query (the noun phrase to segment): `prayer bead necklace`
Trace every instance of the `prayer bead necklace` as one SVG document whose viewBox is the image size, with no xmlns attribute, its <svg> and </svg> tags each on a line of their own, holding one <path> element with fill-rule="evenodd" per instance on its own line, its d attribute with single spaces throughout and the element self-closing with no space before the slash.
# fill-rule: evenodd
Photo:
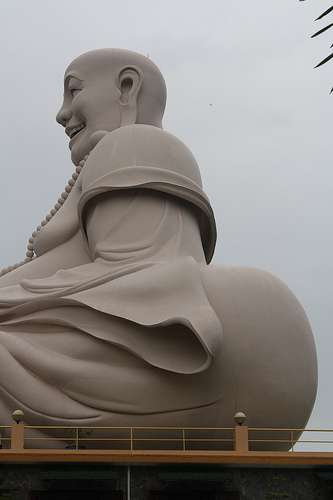
<svg viewBox="0 0 333 500">
<path fill-rule="evenodd" d="M 89 155 L 86 155 L 83 160 L 80 161 L 74 172 L 68 182 L 64 190 L 54 206 L 37 227 L 33 232 L 31 236 L 28 241 L 27 245 L 26 258 L 22 261 L 1 270 L 0 271 L 0 277 L 16 269 L 33 260 L 37 257 L 34 251 L 34 245 L 35 239 L 39 232 L 41 231 L 42 227 L 46 226 L 63 205 L 68 197 L 76 182 Z"/>
</svg>

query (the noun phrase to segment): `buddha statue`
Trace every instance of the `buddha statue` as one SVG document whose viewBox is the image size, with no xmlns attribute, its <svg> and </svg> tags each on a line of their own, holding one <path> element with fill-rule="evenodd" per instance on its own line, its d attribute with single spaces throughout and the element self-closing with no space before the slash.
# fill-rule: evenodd
<svg viewBox="0 0 333 500">
<path fill-rule="evenodd" d="M 21 408 L 29 425 L 122 426 L 232 427 L 235 412 L 244 411 L 251 427 L 305 427 L 313 406 L 317 385 L 316 353 L 311 329 L 303 308 L 286 285 L 266 271 L 241 267 L 224 267 L 211 264 L 216 240 L 216 225 L 209 199 L 203 190 L 199 168 L 191 152 L 180 140 L 161 128 L 166 99 L 166 86 L 161 73 L 151 60 L 137 53 L 118 49 L 100 49 L 83 54 L 72 62 L 65 72 L 63 104 L 56 117 L 68 136 L 74 172 L 58 201 L 29 239 L 25 261 L 2 271 L 0 279 L 0 424 L 8 424 L 14 409 Z M 290 445 L 282 443 L 278 449 L 287 449 Z"/>
</svg>

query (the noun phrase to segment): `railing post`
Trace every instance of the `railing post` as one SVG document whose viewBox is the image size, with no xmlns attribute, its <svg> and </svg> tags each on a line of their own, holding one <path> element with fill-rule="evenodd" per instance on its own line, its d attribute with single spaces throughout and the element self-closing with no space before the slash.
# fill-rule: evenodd
<svg viewBox="0 0 333 500">
<path fill-rule="evenodd" d="M 79 449 L 79 428 L 76 428 L 75 431 L 75 448 L 77 452 Z"/>
<path fill-rule="evenodd" d="M 133 450 L 133 429 L 131 426 L 130 431 L 130 448 L 132 452 Z"/>
<path fill-rule="evenodd" d="M 235 451 L 243 452 L 245 451 L 249 451 L 248 434 L 248 428 L 249 427 L 245 426 L 236 425 L 235 428 Z"/>
<path fill-rule="evenodd" d="M 291 432 L 291 448 L 293 453 L 294 451 L 294 439 L 293 434 L 294 434 L 292 430 Z"/>
<path fill-rule="evenodd" d="M 186 451 L 186 440 L 185 433 L 185 429 L 182 429 L 182 437 L 183 447 L 183 451 Z"/>
<path fill-rule="evenodd" d="M 24 424 L 23 422 L 19 422 L 12 425 L 11 430 L 11 449 L 16 450 L 23 450 L 24 448 Z"/>
<path fill-rule="evenodd" d="M 248 428 L 244 423 L 246 419 L 246 415 L 242 412 L 237 412 L 234 416 L 235 426 L 234 430 L 235 434 L 235 451 L 240 452 L 245 452 L 249 451 Z"/>
</svg>

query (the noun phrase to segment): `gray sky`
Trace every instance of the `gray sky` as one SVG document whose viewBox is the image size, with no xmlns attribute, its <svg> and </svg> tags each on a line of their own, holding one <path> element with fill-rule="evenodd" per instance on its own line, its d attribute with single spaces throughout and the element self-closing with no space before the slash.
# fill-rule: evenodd
<svg viewBox="0 0 333 500">
<path fill-rule="evenodd" d="M 332 36 L 330 32 L 312 41 L 308 36 L 323 24 L 314 25 L 313 19 L 332 4 L 331 0 L 277 0 L 232 1 L 228 0 L 167 0 L 121 0 L 82 0 L 78 2 L 37 0 L 26 1 L 10 0 L 0 4 L 0 37 L 2 74 L 0 85 L 2 100 L 0 130 L 2 157 L 1 167 L 0 227 L 1 235 L 0 265 L 6 266 L 23 258 L 27 238 L 56 200 L 72 171 L 67 142 L 63 130 L 53 119 L 62 99 L 63 72 L 68 63 L 82 52 L 99 47 L 122 47 L 148 54 L 164 74 L 168 88 L 168 101 L 164 127 L 179 137 L 191 148 L 199 163 L 205 187 L 215 210 L 219 232 L 219 241 L 215 257 L 215 263 L 253 266 L 271 271 L 288 284 L 306 309 L 315 334 L 318 352 L 320 382 L 317 402 L 310 424 L 317 427 L 332 426 L 332 311 L 333 251 L 332 216 L 333 210 L 331 152 L 332 97 L 327 96 L 333 81 L 331 63 L 314 72 L 313 66 L 328 54 Z"/>
</svg>

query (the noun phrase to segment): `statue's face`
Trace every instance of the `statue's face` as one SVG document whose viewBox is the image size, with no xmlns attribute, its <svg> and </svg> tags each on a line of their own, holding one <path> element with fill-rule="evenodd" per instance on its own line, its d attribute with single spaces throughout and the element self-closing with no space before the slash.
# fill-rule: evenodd
<svg viewBox="0 0 333 500">
<path fill-rule="evenodd" d="M 110 71 L 103 68 L 89 67 L 89 64 L 79 64 L 74 61 L 67 70 L 65 75 L 64 92 L 64 98 L 62 106 L 57 115 L 57 121 L 65 127 L 65 132 L 70 137 L 69 146 L 73 163 L 77 165 L 90 151 L 95 144 L 94 137 L 99 136 L 98 131 L 111 131 L 120 127 L 121 119 L 121 106 L 119 101 L 120 93 L 116 84 L 116 80 Z"/>
</svg>

